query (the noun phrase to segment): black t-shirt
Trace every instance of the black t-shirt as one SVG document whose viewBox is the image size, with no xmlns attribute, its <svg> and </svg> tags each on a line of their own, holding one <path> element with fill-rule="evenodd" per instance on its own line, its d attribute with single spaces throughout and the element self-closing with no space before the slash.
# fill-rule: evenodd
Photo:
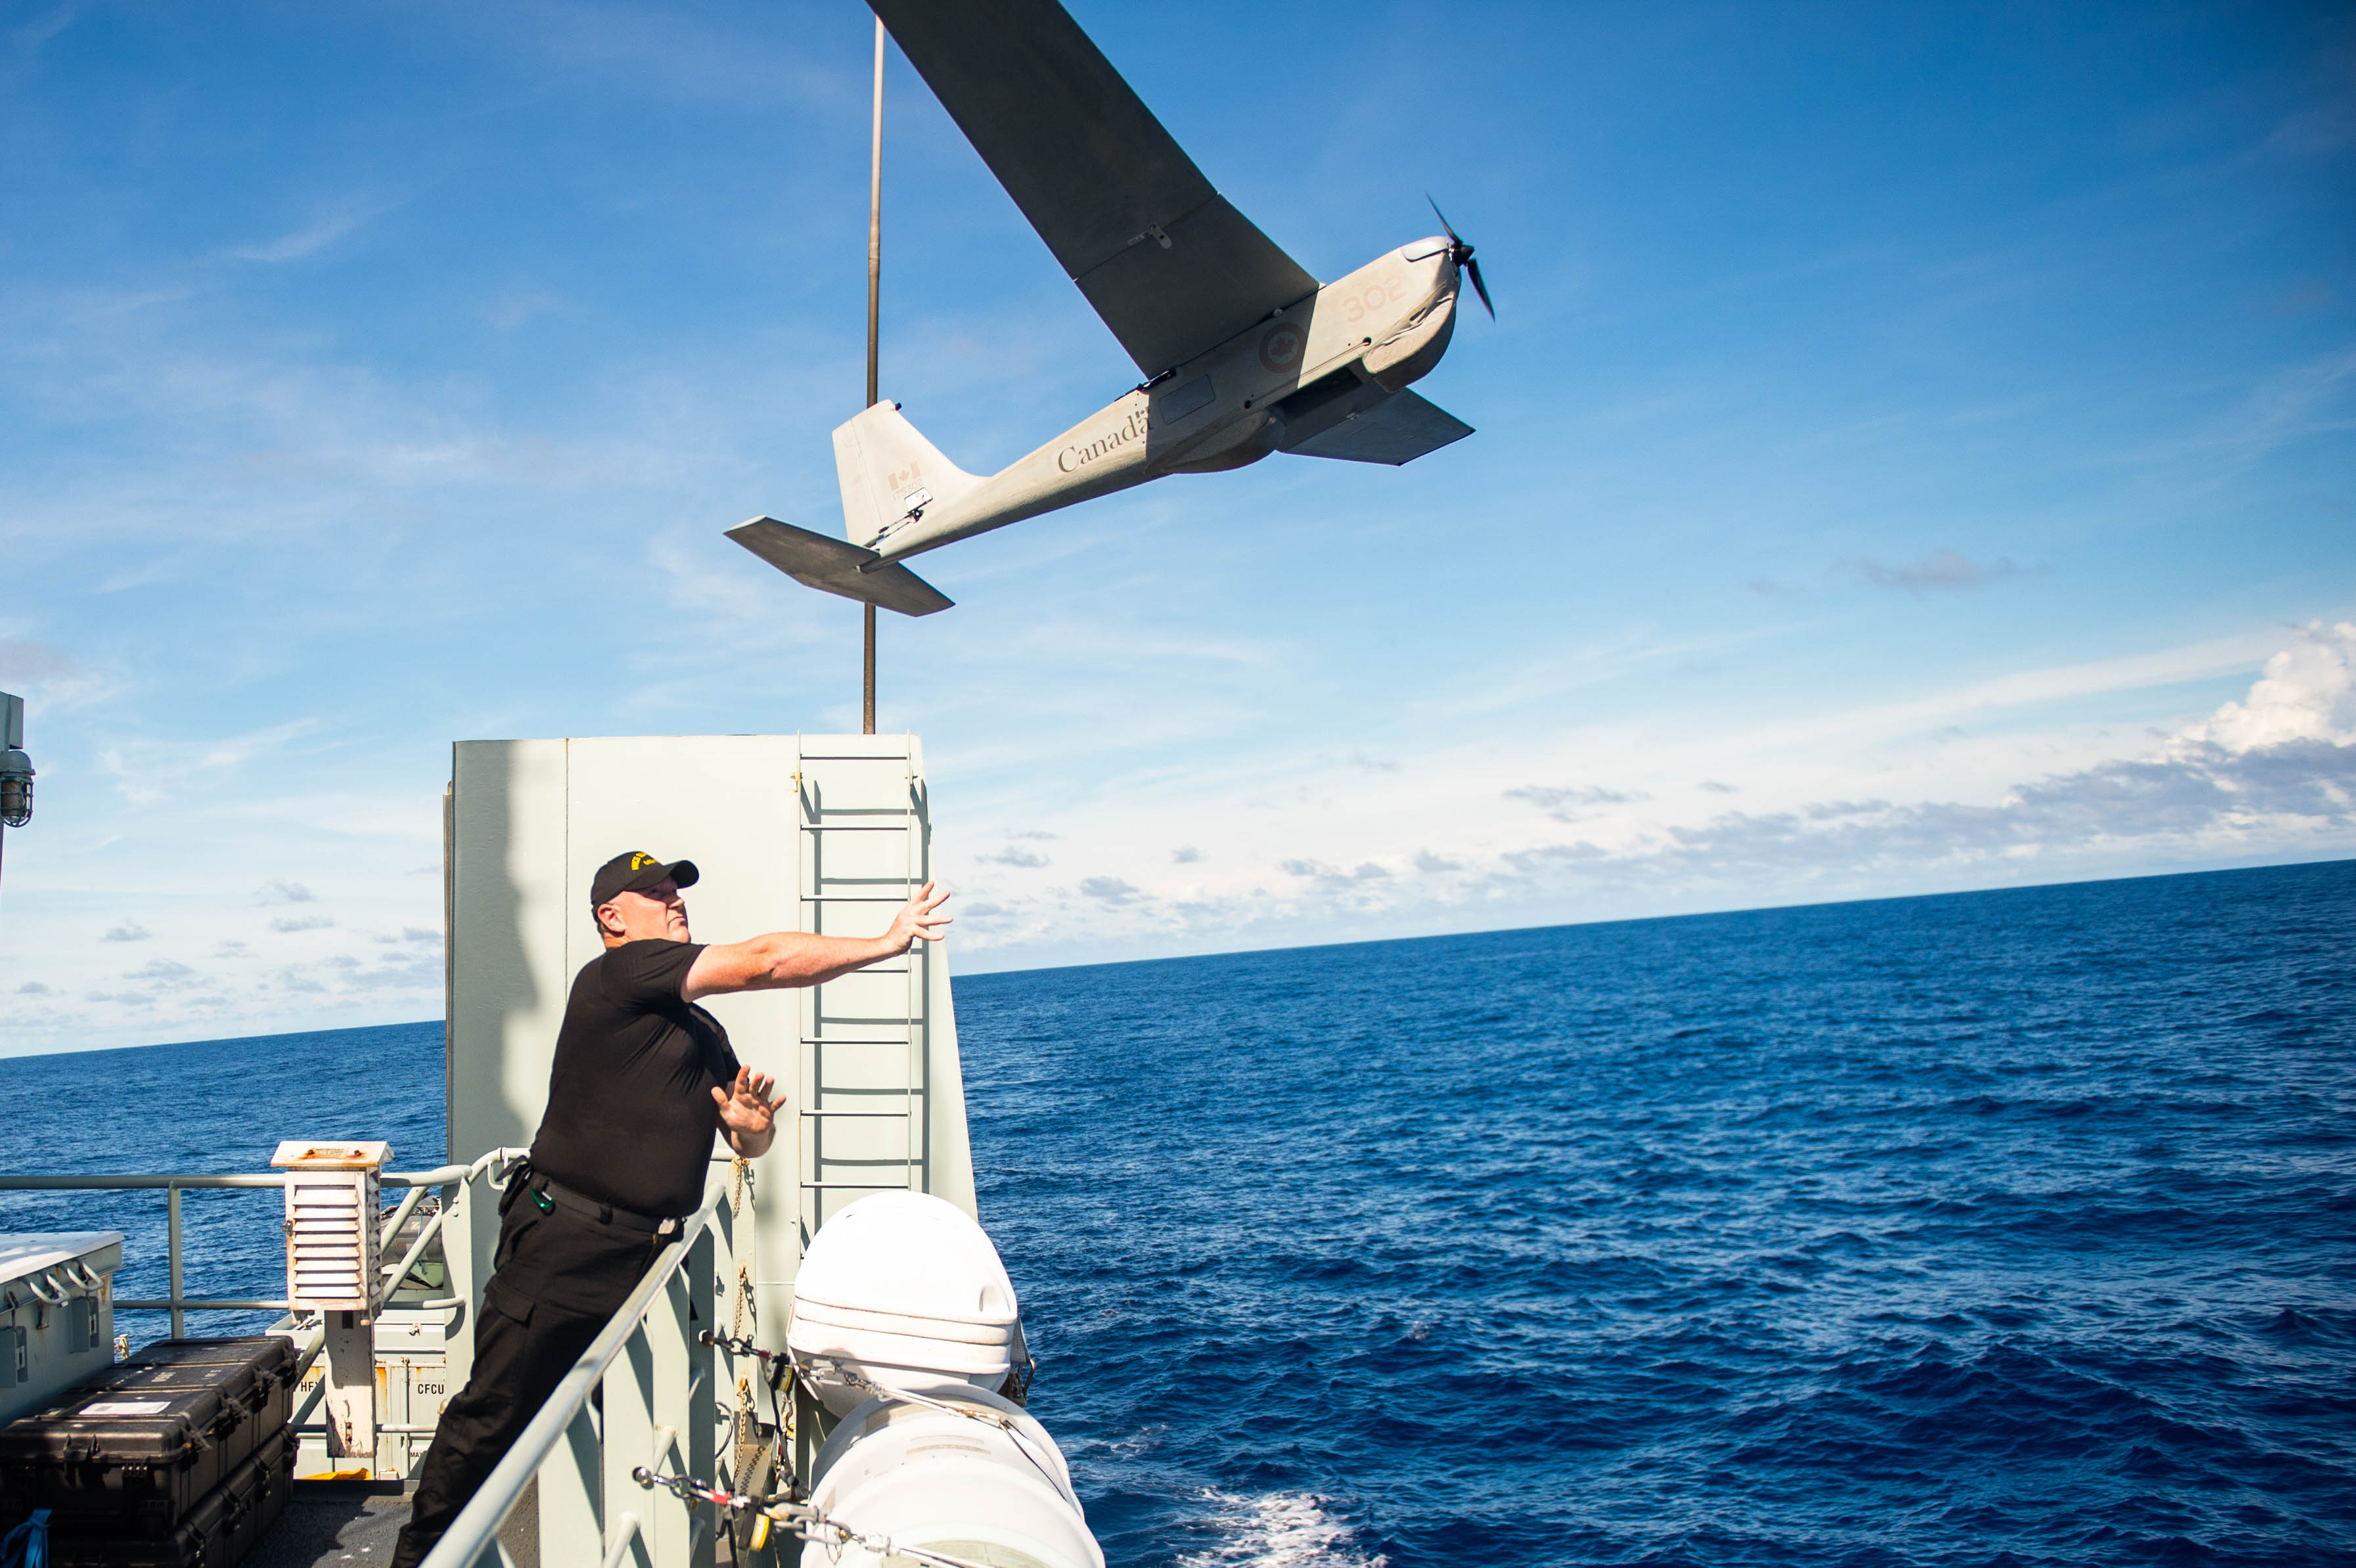
<svg viewBox="0 0 2356 1568">
<path fill-rule="evenodd" d="M 701 946 L 656 939 L 629 942 L 591 959 L 576 976 L 556 1044 L 547 1108 L 530 1152 L 534 1168 L 584 1196 L 642 1214 L 671 1216 L 691 1213 L 701 1200 L 719 1118 L 711 1090 L 730 1083 L 740 1068 L 724 1029 L 711 1014 L 683 999 L 681 986 Z"/>
</svg>

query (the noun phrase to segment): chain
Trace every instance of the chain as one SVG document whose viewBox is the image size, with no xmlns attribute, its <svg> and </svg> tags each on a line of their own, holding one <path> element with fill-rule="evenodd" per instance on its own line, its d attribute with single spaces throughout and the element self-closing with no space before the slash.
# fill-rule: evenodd
<svg viewBox="0 0 2356 1568">
<path fill-rule="evenodd" d="M 739 1381 L 737 1392 L 739 1403 L 731 1424 L 735 1452 L 734 1488 L 739 1493 L 749 1490 L 765 1457 L 765 1445 L 760 1441 L 750 1379 Z"/>
<path fill-rule="evenodd" d="M 744 1338 L 747 1317 L 753 1312 L 753 1287 L 747 1266 L 740 1264 L 737 1271 L 731 1314 L 731 1339 L 740 1339 Z"/>
</svg>

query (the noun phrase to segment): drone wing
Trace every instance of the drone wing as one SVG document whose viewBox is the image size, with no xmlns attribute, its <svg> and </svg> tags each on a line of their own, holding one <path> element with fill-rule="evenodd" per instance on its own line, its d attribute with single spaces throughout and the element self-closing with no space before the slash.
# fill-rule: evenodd
<svg viewBox="0 0 2356 1568">
<path fill-rule="evenodd" d="M 876 14 L 1066 272 L 1143 372 L 1157 375 L 1316 291 L 1318 283 L 1224 199 L 1056 0 L 869 0 Z"/>
<path fill-rule="evenodd" d="M 1472 428 L 1409 390 L 1402 390 L 1366 409 L 1349 415 L 1315 434 L 1283 448 L 1296 454 L 1398 466 L 1473 433 Z"/>
</svg>

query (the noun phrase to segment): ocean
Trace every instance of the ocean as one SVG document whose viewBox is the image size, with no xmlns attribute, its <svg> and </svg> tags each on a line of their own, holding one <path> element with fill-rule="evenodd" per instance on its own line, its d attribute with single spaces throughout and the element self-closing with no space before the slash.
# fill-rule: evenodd
<svg viewBox="0 0 2356 1568">
<path fill-rule="evenodd" d="M 1018 1287 L 1041 1368 L 1032 1406 L 1064 1445 L 1110 1564 L 1182 1568 L 1493 1564 L 2330 1564 L 2356 1555 L 2356 861 L 969 977 L 957 990 L 982 1211 Z M 440 1149 L 440 1025 L 12 1060 L 0 1169 L 257 1169 L 297 1106 L 305 1135 L 385 1136 L 422 1165 Z M 268 1198 L 193 1194 L 191 1284 L 225 1294 L 275 1294 L 280 1245 Z M 112 1225 L 134 1236 L 121 1292 L 161 1295 L 161 1200 L 2 1197 L 8 1229 Z"/>
</svg>

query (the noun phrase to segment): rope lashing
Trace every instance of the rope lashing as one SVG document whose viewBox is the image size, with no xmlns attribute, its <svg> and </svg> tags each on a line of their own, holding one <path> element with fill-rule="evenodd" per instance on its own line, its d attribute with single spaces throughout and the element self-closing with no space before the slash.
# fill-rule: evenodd
<svg viewBox="0 0 2356 1568">
<path fill-rule="evenodd" d="M 855 1545 L 884 1558 L 899 1556 L 944 1568 L 989 1568 L 972 1561 L 900 1543 L 882 1533 L 857 1530 L 828 1516 L 812 1505 L 781 1494 L 766 1496 L 725 1490 L 689 1477 L 663 1475 L 642 1466 L 633 1469 L 632 1477 L 642 1488 L 666 1490 L 690 1506 L 707 1504 L 725 1513 L 752 1517 L 756 1523 L 748 1547 L 755 1552 L 767 1548 L 775 1526 L 781 1526 L 801 1541 L 819 1543 L 836 1558 L 844 1546 Z"/>
</svg>

